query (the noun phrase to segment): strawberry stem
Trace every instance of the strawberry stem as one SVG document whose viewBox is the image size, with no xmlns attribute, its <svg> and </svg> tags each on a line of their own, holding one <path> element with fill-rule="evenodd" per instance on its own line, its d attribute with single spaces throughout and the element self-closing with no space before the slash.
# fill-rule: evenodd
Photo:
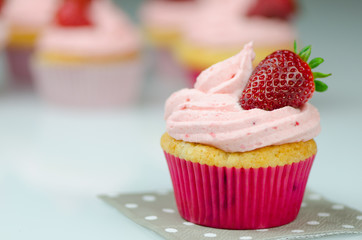
<svg viewBox="0 0 362 240">
<path fill-rule="evenodd" d="M 307 51 L 308 48 L 311 48 L 311 45 L 309 45 L 305 47 L 299 52 L 298 56 L 299 55 L 300 56 L 301 55 L 306 51 Z"/>
<path fill-rule="evenodd" d="M 297 42 L 298 41 L 294 40 L 294 52 L 297 53 Z"/>
<path fill-rule="evenodd" d="M 303 61 L 307 62 L 310 56 L 311 52 L 311 45 L 309 45 L 307 46 L 300 51 L 299 55 Z"/>
</svg>

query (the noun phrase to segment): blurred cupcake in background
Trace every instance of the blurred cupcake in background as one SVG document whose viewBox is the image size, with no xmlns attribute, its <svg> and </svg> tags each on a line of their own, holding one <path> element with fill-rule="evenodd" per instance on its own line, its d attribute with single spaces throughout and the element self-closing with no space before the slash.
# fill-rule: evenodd
<svg viewBox="0 0 362 240">
<path fill-rule="evenodd" d="M 197 1 L 193 0 L 147 0 L 141 9 L 141 18 L 147 40 L 155 47 L 166 48 L 171 47 L 179 39 L 180 35 L 180 27 L 183 23 L 186 20 L 190 17 L 195 7 Z"/>
<path fill-rule="evenodd" d="M 174 61 L 171 50 L 180 39 L 181 27 L 193 13 L 197 7 L 199 0 L 146 0 L 140 11 L 140 16 L 143 27 L 145 38 L 152 50 L 148 62 L 152 64 L 151 68 L 155 70 L 157 77 L 168 82 L 173 79 L 183 77 L 183 69 L 181 69 L 179 64 Z"/>
<path fill-rule="evenodd" d="M 11 82 L 17 84 L 24 85 L 29 85 L 31 82 L 31 75 L 29 61 L 32 54 L 38 37 L 42 30 L 50 23 L 60 0 L 5 0 L 2 12 L 2 17 L 8 27 L 9 34 L 8 41 L 6 48 L 6 52 Z"/>
<path fill-rule="evenodd" d="M 40 38 L 34 58 L 33 64 L 36 87 L 41 97 L 46 101 L 51 103 L 70 107 L 111 108 L 123 106 L 135 102 L 138 96 L 142 75 L 142 70 L 140 58 L 140 38 L 138 32 L 128 19 L 126 15 L 109 0 L 64 0 L 56 13 L 54 25 L 49 27 Z"/>
<path fill-rule="evenodd" d="M 2 11 L 4 3 L 4 0 L 0 0 L 0 51 L 1 49 L 1 52 L 5 45 L 7 37 L 7 27 L 3 20 Z"/>
<path fill-rule="evenodd" d="M 0 0 L 0 86 L 1 88 L 4 83 L 4 63 L 3 54 L 3 50 L 5 46 L 7 38 L 7 27 L 3 20 L 2 13 L 2 9 L 4 4 L 4 0 Z"/>
<path fill-rule="evenodd" d="M 254 66 L 272 52 L 278 49 L 291 49 L 296 36 L 295 30 L 291 20 L 292 20 L 295 10 L 295 4 L 293 0 L 203 0 L 199 12 L 195 12 L 183 26 L 182 31 L 182 37 L 178 44 L 174 49 L 174 53 L 177 59 L 187 70 L 189 74 L 190 85 L 193 85 L 201 70 L 207 68 L 213 64 L 228 58 L 236 54 L 240 45 L 243 45 L 250 41 L 254 41 L 254 48 L 257 57 L 254 61 Z"/>
</svg>

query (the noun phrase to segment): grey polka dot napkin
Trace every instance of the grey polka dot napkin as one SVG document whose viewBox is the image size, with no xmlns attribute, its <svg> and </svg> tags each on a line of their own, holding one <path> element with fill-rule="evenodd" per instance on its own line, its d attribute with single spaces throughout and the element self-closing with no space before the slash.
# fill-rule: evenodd
<svg viewBox="0 0 362 240">
<path fill-rule="evenodd" d="M 350 208 L 341 204 L 337 204 L 326 200 L 318 194 L 307 191 L 298 217 L 295 221 L 287 225 L 270 229 L 250 230 L 227 230 L 210 228 L 196 225 L 186 221 L 178 214 L 173 194 L 173 192 L 161 193 L 129 194 L 122 194 L 115 197 L 105 196 L 100 196 L 103 200 L 114 207 L 136 223 L 145 227 L 157 233 L 166 239 L 172 239 L 177 240 L 186 239 L 190 240 L 197 239 L 215 239 L 227 240 L 231 239 L 246 240 L 281 240 L 314 238 L 340 234 L 362 234 L 362 212 Z"/>
</svg>

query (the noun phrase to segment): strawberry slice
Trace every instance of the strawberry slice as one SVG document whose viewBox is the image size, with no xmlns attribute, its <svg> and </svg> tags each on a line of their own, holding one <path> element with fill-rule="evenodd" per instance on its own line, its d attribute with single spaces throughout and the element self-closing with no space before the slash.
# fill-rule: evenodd
<svg viewBox="0 0 362 240">
<path fill-rule="evenodd" d="M 56 16 L 56 23 L 61 26 L 66 27 L 77 27 L 90 26 L 91 22 L 88 17 L 88 11 L 91 1 L 92 0 L 64 0 L 59 9 Z"/>
<path fill-rule="evenodd" d="M 248 16 L 260 16 L 274 18 L 278 18 L 286 20 L 292 16 L 296 11 L 296 5 L 294 1 L 295 0 L 258 0 L 249 10 L 247 13 Z"/>
<path fill-rule="evenodd" d="M 267 110 L 272 110 L 288 106 L 299 108 L 309 100 L 315 91 L 322 92 L 327 90 L 328 85 L 314 78 L 324 78 L 332 75 L 311 71 L 325 61 L 321 58 L 315 58 L 307 63 L 311 53 L 311 47 L 310 45 L 302 49 L 299 54 L 296 54 L 297 48 L 295 42 L 294 47 L 294 52 L 287 50 L 279 50 L 274 52 L 265 58 L 254 70 L 248 81 L 239 101 L 243 109 L 247 110 L 257 108 Z"/>
</svg>

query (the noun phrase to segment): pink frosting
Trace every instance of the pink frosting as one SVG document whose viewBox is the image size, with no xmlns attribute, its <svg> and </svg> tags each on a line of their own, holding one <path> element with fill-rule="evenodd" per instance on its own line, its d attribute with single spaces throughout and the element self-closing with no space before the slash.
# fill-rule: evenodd
<svg viewBox="0 0 362 240">
<path fill-rule="evenodd" d="M 227 0 L 223 1 L 215 0 L 210 0 L 209 4 L 207 0 L 201 2 L 199 10 L 192 13 L 194 13 L 182 26 L 182 32 L 186 41 L 196 45 L 210 47 L 234 48 L 245 44 L 250 41 L 253 41 L 256 47 L 270 46 L 291 44 L 295 40 L 296 36 L 293 26 L 290 22 L 274 19 L 258 17 L 245 17 L 246 12 L 252 2 L 251 0 Z"/>
<path fill-rule="evenodd" d="M 4 6 L 2 13 L 4 19 L 10 26 L 13 25 L 20 26 L 26 28 L 30 30 L 34 29 L 36 30 L 45 26 L 50 23 L 53 19 L 54 14 L 60 1 L 61 0 L 8 0 Z"/>
<path fill-rule="evenodd" d="M 173 30 L 178 30 L 181 25 L 191 16 L 196 7 L 196 2 L 191 1 L 189 2 L 177 2 L 158 0 L 152 0 L 154 1 L 149 1 L 142 6 L 140 13 L 140 15 L 143 23 L 147 26 L 155 28 L 159 28 Z"/>
<path fill-rule="evenodd" d="M 2 18 L 0 18 L 0 51 L 5 44 L 8 36 L 8 29 L 7 25 L 3 22 Z"/>
<path fill-rule="evenodd" d="M 243 110 L 239 104 L 239 98 L 252 72 L 252 61 L 255 56 L 250 42 L 239 54 L 212 66 L 200 74 L 193 89 L 183 89 L 171 95 L 166 102 L 165 111 L 166 124 L 169 135 L 178 140 L 199 143 L 213 146 L 228 152 L 243 152 L 271 145 L 277 145 L 287 143 L 305 141 L 312 139 L 320 133 L 320 118 L 317 109 L 308 103 L 300 108 L 286 107 L 271 111 L 267 111 L 259 109 Z"/>
<path fill-rule="evenodd" d="M 138 32 L 132 25 L 125 14 L 118 9 L 108 0 L 94 0 L 90 8 L 90 19 L 94 26 L 88 27 L 78 27 L 74 28 L 68 27 L 51 26 L 44 32 L 38 43 L 38 50 L 47 52 L 52 51 L 61 52 L 66 54 L 70 54 L 86 56 L 99 56 L 131 53 L 138 50 L 140 47 L 140 37 Z"/>
</svg>

